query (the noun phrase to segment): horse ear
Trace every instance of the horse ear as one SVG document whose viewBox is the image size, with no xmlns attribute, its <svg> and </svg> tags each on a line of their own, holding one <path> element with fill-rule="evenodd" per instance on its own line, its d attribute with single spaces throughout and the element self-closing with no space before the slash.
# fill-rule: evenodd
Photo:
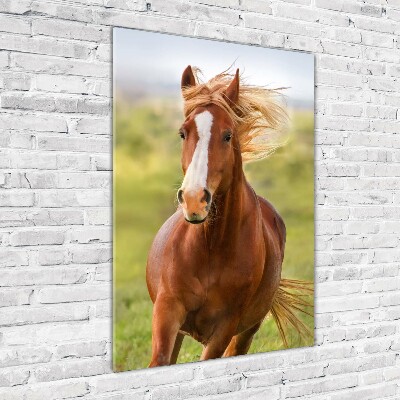
<svg viewBox="0 0 400 400">
<path fill-rule="evenodd" d="M 188 65 L 184 71 L 182 75 L 181 83 L 181 87 L 182 89 L 186 87 L 194 86 L 196 83 L 196 82 L 192 69 L 190 65 Z"/>
<path fill-rule="evenodd" d="M 238 102 L 239 92 L 239 68 L 238 70 L 237 68 L 236 73 L 234 78 L 227 88 L 224 93 L 227 98 L 231 103 L 235 104 Z"/>
</svg>

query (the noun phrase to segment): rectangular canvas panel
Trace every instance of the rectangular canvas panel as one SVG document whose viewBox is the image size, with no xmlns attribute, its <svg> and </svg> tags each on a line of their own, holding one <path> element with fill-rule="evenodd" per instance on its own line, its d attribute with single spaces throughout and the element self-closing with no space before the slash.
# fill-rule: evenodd
<svg viewBox="0 0 400 400">
<path fill-rule="evenodd" d="M 314 58 L 311 54 L 128 29 L 115 28 L 113 36 L 114 113 L 113 182 L 114 199 L 113 324 L 113 371 L 121 371 L 278 350 L 313 345 L 314 218 Z"/>
</svg>

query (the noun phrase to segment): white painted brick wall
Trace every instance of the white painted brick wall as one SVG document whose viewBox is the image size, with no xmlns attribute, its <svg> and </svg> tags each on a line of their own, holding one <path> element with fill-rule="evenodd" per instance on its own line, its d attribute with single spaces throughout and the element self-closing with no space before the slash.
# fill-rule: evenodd
<svg viewBox="0 0 400 400">
<path fill-rule="evenodd" d="M 319 399 L 323 400 L 400 399 L 400 77 L 400 0 L 225 0 L 130 0 L 0 0 L 0 207 L 0 399 L 185 399 Z M 307 348 L 113 375 L 111 368 L 111 107 L 111 38 L 113 26 L 138 28 L 312 52 L 316 52 L 316 180 L 316 346 Z"/>
</svg>

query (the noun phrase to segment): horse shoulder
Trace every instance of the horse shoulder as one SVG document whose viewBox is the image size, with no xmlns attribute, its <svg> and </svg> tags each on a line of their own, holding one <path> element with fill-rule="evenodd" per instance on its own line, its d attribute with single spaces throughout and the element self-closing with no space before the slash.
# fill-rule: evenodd
<svg viewBox="0 0 400 400">
<path fill-rule="evenodd" d="M 179 224 L 182 218 L 182 212 L 178 209 L 175 213 L 167 219 L 157 233 L 151 245 L 147 261 L 146 272 L 146 280 L 150 295 L 150 296 L 154 302 L 156 297 L 163 266 L 165 263 L 165 251 L 168 246 L 168 243 L 172 236 L 174 231 Z"/>
<path fill-rule="evenodd" d="M 282 218 L 278 212 L 271 203 L 267 200 L 260 196 L 257 195 L 261 209 L 264 225 L 268 232 L 271 232 L 275 236 L 279 243 L 279 247 L 283 258 L 286 240 L 286 227 L 284 222 Z"/>
</svg>

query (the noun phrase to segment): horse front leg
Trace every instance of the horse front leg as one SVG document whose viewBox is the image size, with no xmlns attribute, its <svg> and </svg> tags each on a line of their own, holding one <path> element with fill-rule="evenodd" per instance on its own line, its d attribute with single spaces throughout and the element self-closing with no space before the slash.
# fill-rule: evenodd
<svg viewBox="0 0 400 400">
<path fill-rule="evenodd" d="M 222 357 L 227 347 L 235 334 L 238 324 L 239 320 L 238 316 L 230 319 L 225 319 L 217 324 L 212 335 L 203 351 L 200 359 L 203 360 L 218 358 Z"/>
<path fill-rule="evenodd" d="M 163 297 L 158 297 L 154 305 L 153 313 L 152 332 L 152 358 L 149 367 L 168 365 L 172 362 L 176 362 L 176 359 L 171 361 L 173 354 L 174 348 L 179 330 L 183 323 L 186 317 L 186 311 L 184 306 L 180 302 L 175 299 Z"/>
</svg>

